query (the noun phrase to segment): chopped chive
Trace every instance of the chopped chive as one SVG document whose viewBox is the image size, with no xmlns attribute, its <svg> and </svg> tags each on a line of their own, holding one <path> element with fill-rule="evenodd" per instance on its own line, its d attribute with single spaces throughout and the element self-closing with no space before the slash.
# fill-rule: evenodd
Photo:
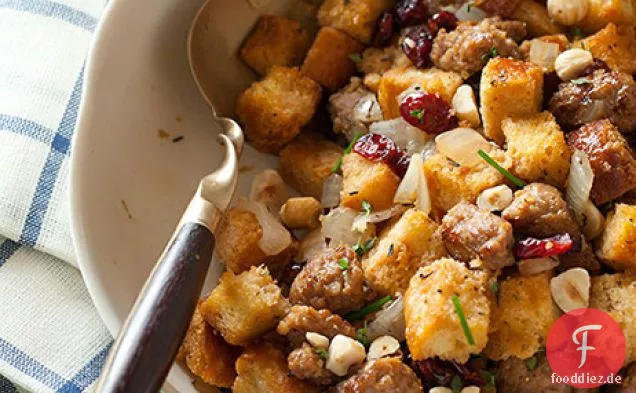
<svg viewBox="0 0 636 393">
<path fill-rule="evenodd" d="M 490 287 L 491 292 L 495 295 L 497 305 L 499 305 L 499 294 L 500 288 L 498 282 L 495 280 L 491 282 Z"/>
<path fill-rule="evenodd" d="M 534 356 L 531 357 L 525 360 L 525 364 L 527 368 L 529 371 L 533 371 L 536 369 L 537 365 L 537 358 Z"/>
<path fill-rule="evenodd" d="M 580 27 L 575 27 L 573 31 L 573 37 L 576 38 L 583 37 L 583 35 L 582 31 Z"/>
<path fill-rule="evenodd" d="M 174 143 L 177 143 L 184 139 L 184 136 L 178 136 L 172 139 L 173 144 Z"/>
<path fill-rule="evenodd" d="M 511 181 L 516 187 L 522 188 L 526 186 L 526 183 L 522 180 L 518 178 L 502 167 L 484 151 L 480 149 L 478 152 L 479 156 L 498 171 L 505 177 Z"/>
<path fill-rule="evenodd" d="M 416 109 L 418 110 L 412 110 L 410 111 L 410 115 L 417 119 L 420 124 L 423 122 L 424 113 L 422 110 Z"/>
<path fill-rule="evenodd" d="M 362 57 L 360 53 L 352 53 L 348 56 L 350 60 L 357 64 L 361 62 L 362 62 Z"/>
<path fill-rule="evenodd" d="M 453 392 L 454 393 L 460 393 L 463 387 L 463 382 L 460 376 L 456 375 L 452 378 L 450 386 Z"/>
<path fill-rule="evenodd" d="M 472 1 L 467 3 L 467 8 L 466 6 L 467 13 L 470 13 L 473 5 L 473 2 Z"/>
<path fill-rule="evenodd" d="M 483 387 L 486 389 L 493 389 L 496 387 L 495 382 L 496 382 L 496 378 L 494 374 L 493 374 L 487 370 L 482 370 L 482 375 L 487 382 L 485 386 Z"/>
<path fill-rule="evenodd" d="M 332 173 L 338 173 L 340 170 L 343 160 L 344 156 L 352 151 L 353 147 L 358 140 L 364 135 L 362 132 L 359 132 L 345 149 L 342 154 L 339 158 L 337 162 L 332 169 Z"/>
<path fill-rule="evenodd" d="M 358 321 L 362 319 L 367 315 L 378 311 L 387 303 L 393 300 L 393 296 L 386 296 L 368 305 L 357 311 L 350 313 L 345 316 L 345 319 L 349 321 L 349 322 L 353 322 Z"/>
<path fill-rule="evenodd" d="M 358 243 L 352 247 L 353 251 L 359 256 L 362 256 L 372 249 L 375 244 L 376 238 L 374 237 L 369 239 L 363 243 Z"/>
<path fill-rule="evenodd" d="M 315 348 L 314 350 L 315 352 L 321 359 L 326 360 L 328 359 L 328 352 L 326 349 L 322 348 Z"/>
<path fill-rule="evenodd" d="M 372 212 L 373 208 L 371 204 L 368 201 L 364 200 L 363 200 L 361 204 L 362 210 L 364 212 L 368 215 Z"/>
<path fill-rule="evenodd" d="M 492 47 L 488 52 L 483 55 L 482 56 L 482 61 L 487 61 L 490 59 L 495 58 L 499 56 L 498 50 L 496 47 Z"/>
<path fill-rule="evenodd" d="M 338 260 L 338 264 L 341 270 L 344 271 L 348 270 L 349 266 L 349 262 L 347 258 L 342 258 Z"/>
<path fill-rule="evenodd" d="M 460 322 L 462 328 L 467 341 L 471 345 L 475 345 L 475 342 L 463 312 L 459 298 L 456 294 L 451 297 L 453 303 Z"/>
<path fill-rule="evenodd" d="M 366 325 L 362 328 L 358 329 L 356 332 L 356 337 L 357 341 L 358 341 L 365 346 L 369 346 L 371 344 L 371 340 L 368 336 L 368 329 Z"/>
<path fill-rule="evenodd" d="M 591 84 L 593 83 L 592 80 L 591 80 L 587 78 L 579 78 L 575 79 L 572 79 L 570 82 L 576 85 L 580 85 Z"/>
<path fill-rule="evenodd" d="M 390 244 L 387 254 L 388 257 L 391 257 L 393 255 L 394 251 L 394 244 L 392 244 L 394 243 Z"/>
</svg>

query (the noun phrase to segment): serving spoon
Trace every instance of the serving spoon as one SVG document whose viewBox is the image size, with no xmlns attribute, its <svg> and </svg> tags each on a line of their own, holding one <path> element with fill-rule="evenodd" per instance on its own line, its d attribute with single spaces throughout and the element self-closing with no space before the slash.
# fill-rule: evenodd
<svg viewBox="0 0 636 393">
<path fill-rule="evenodd" d="M 205 77 L 204 68 L 192 48 L 205 40 L 205 29 L 200 29 L 207 15 L 206 9 L 212 0 L 208 0 L 197 13 L 190 28 L 187 41 L 187 50 L 191 73 L 198 88 L 206 102 L 210 105 L 215 119 L 223 129 L 218 141 L 225 147 L 225 155 L 220 168 L 203 178 L 182 217 L 172 237 L 139 294 L 117 338 L 100 376 L 96 391 L 102 393 L 155 393 L 159 391 L 173 363 L 186 332 L 201 292 L 213 254 L 215 242 L 215 232 L 222 215 L 229 205 L 236 187 L 238 176 L 238 160 L 244 144 L 243 130 L 232 119 L 217 117 L 209 92 L 213 87 Z"/>
</svg>

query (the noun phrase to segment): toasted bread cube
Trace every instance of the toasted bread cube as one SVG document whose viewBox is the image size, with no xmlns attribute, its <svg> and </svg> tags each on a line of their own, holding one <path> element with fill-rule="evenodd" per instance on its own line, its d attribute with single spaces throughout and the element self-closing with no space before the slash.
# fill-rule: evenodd
<svg viewBox="0 0 636 393">
<path fill-rule="evenodd" d="M 395 66 L 395 63 L 398 58 L 402 59 L 405 55 L 398 45 L 393 45 L 382 48 L 370 47 L 362 52 L 361 60 L 357 65 L 357 69 L 364 74 L 382 74 Z"/>
<path fill-rule="evenodd" d="M 205 383 L 220 387 L 231 387 L 236 376 L 234 365 L 240 353 L 240 348 L 227 344 L 220 335 L 216 332 L 206 323 L 197 305 L 180 350 L 180 354 L 189 370 L 195 375 L 202 379 Z"/>
<path fill-rule="evenodd" d="M 351 55 L 358 54 L 364 49 L 363 45 L 354 39 L 345 34 L 331 27 L 322 27 L 319 32 L 306 57 L 302 67 L 302 73 L 320 84 L 329 90 L 334 91 L 345 85 L 356 71 L 356 64 L 350 57 Z"/>
<path fill-rule="evenodd" d="M 598 276 L 593 276 L 591 279 L 590 302 L 589 307 L 603 311 L 609 314 L 620 326 L 623 331 L 626 342 L 626 355 L 624 363 L 626 365 L 636 361 L 636 275 L 632 272 L 628 273 L 607 274 Z"/>
<path fill-rule="evenodd" d="M 417 85 L 423 88 L 425 92 L 437 94 L 450 104 L 455 93 L 458 87 L 462 85 L 463 81 L 462 77 L 458 74 L 453 72 L 448 72 L 437 69 L 430 69 L 422 70 L 412 67 L 408 68 L 395 68 L 383 73 L 378 90 L 378 99 L 385 119 L 389 120 L 400 117 L 399 106 L 397 98 L 400 94 L 412 86 Z"/>
<path fill-rule="evenodd" d="M 632 74 L 636 72 L 636 40 L 634 27 L 625 25 L 617 26 L 611 23 L 603 29 L 581 41 L 580 45 L 590 51 L 594 57 L 604 61 L 614 70 Z"/>
<path fill-rule="evenodd" d="M 258 244 L 263 234 L 262 229 L 254 213 L 243 209 L 232 208 L 227 211 L 220 224 L 216 237 L 216 252 L 220 260 L 226 265 L 227 269 L 237 274 L 250 269 L 253 266 L 264 264 L 273 272 L 281 271 L 290 261 L 296 253 L 297 244 L 293 243 L 290 247 L 276 255 L 268 256 L 262 251 Z"/>
<path fill-rule="evenodd" d="M 529 182 L 542 182 L 550 184 L 558 188 L 564 188 L 569 172 L 571 152 L 566 142 L 564 135 L 552 114 L 546 111 L 536 115 L 522 118 L 505 119 L 502 123 L 503 132 L 506 138 L 507 148 L 506 154 L 512 161 L 512 172 L 520 178 Z"/>
<path fill-rule="evenodd" d="M 378 211 L 390 208 L 393 203 L 393 199 L 400 182 L 400 178 L 391 170 L 389 166 L 381 162 L 373 162 L 355 153 L 351 153 L 344 156 L 342 165 L 343 181 L 343 189 L 341 193 L 341 204 L 346 207 L 356 210 L 361 210 L 362 202 L 366 201 L 370 203 L 374 210 Z"/>
<path fill-rule="evenodd" d="M 481 111 L 485 135 L 501 145 L 504 141 L 504 136 L 501 127 L 501 122 L 508 117 L 521 117 L 535 114 L 540 111 L 543 98 L 543 72 L 540 67 L 530 63 L 507 58 L 495 58 L 490 60 L 483 70 L 480 87 Z"/>
<path fill-rule="evenodd" d="M 631 25 L 635 22 L 636 16 L 634 4 L 632 0 L 588 0 L 589 6 L 589 10 L 584 19 L 577 24 L 579 26 L 587 32 L 593 32 L 601 29 L 609 23 Z"/>
<path fill-rule="evenodd" d="M 209 323 L 218 331 L 228 343 L 235 345 L 245 345 L 262 334 L 275 328 L 280 319 L 285 315 L 289 307 L 287 300 L 282 296 L 281 291 L 272 278 L 265 267 L 253 267 L 249 270 L 237 275 L 230 272 L 223 273 L 218 285 L 201 305 L 200 310 L 205 320 Z"/>
<path fill-rule="evenodd" d="M 498 171 L 484 161 L 470 167 L 457 165 L 441 154 L 435 154 L 423 163 L 433 207 L 443 213 L 449 210 L 462 200 L 474 204 L 478 196 L 484 190 L 504 183 L 505 179 Z M 493 159 L 506 169 L 510 169 L 511 165 L 510 157 L 506 157 L 502 150 L 493 150 L 490 154 Z"/>
<path fill-rule="evenodd" d="M 318 21 L 321 26 L 330 26 L 345 32 L 352 37 L 366 44 L 370 43 L 374 34 L 377 20 L 382 13 L 387 10 L 395 4 L 395 0 L 326 0 L 318 11 Z"/>
<path fill-rule="evenodd" d="M 322 211 L 322 207 L 320 203 L 316 198 L 310 197 L 289 198 L 281 208 L 280 213 L 281 221 L 288 227 L 294 229 L 312 229 L 319 226 L 319 221 L 318 219 Z"/>
<path fill-rule="evenodd" d="M 437 356 L 444 360 L 451 360 L 461 363 L 466 362 L 471 354 L 480 353 L 487 344 L 490 306 L 486 291 L 487 274 L 479 270 L 469 270 L 464 264 L 451 259 L 439 259 L 430 265 L 420 268 L 412 278 L 404 298 L 405 304 L 406 338 L 409 349 L 414 360 L 420 360 Z M 474 341 L 474 345 L 469 344 L 460 323 L 457 310 L 452 300 L 453 295 L 457 295 L 462 310 Z"/>
<path fill-rule="evenodd" d="M 301 134 L 298 138 L 285 147 L 280 153 L 279 171 L 283 179 L 298 192 L 305 196 L 311 196 L 320 200 L 322 193 L 323 183 L 332 172 L 334 166 L 342 155 L 343 149 L 335 143 L 318 139 L 308 135 Z"/>
<path fill-rule="evenodd" d="M 243 123 L 246 136 L 259 151 L 270 153 L 275 153 L 296 137 L 300 131 L 313 117 L 321 98 L 321 89 L 319 85 L 308 77 L 301 75 L 298 69 L 275 66 L 262 81 L 255 82 L 239 96 L 236 108 L 237 117 Z"/>
<path fill-rule="evenodd" d="M 525 23 L 528 33 L 532 37 L 537 37 L 547 35 L 552 35 L 562 33 L 566 30 L 562 26 L 553 21 L 549 16 L 545 6 L 532 0 L 522 0 L 514 10 L 510 16 L 511 18 Z"/>
<path fill-rule="evenodd" d="M 238 375 L 232 388 L 232 393 L 318 393 L 320 389 L 306 382 L 292 376 L 288 368 L 286 356 L 282 351 L 267 343 L 248 347 L 238 359 L 236 363 L 236 368 Z"/>
<path fill-rule="evenodd" d="M 553 324 L 559 316 L 559 312 L 552 300 L 550 286 L 551 276 L 547 273 L 523 277 L 514 277 L 500 282 L 497 297 L 491 300 L 491 316 L 488 343 L 484 352 L 490 359 L 501 360 L 514 356 L 523 359 L 529 358 L 536 353 L 538 349 L 544 346 L 547 335 Z"/>
<path fill-rule="evenodd" d="M 607 264 L 617 270 L 631 270 L 636 271 L 636 205 L 617 204 L 614 210 L 608 215 L 605 228 L 597 250 L 597 255 Z"/>
<path fill-rule="evenodd" d="M 380 235 L 378 244 L 362 261 L 362 265 L 366 282 L 377 292 L 382 295 L 394 295 L 399 292 L 404 293 L 408 287 L 411 278 L 419 268 L 432 262 L 446 255 L 441 236 L 439 225 L 430 219 L 427 214 L 415 209 L 410 209 L 383 231 Z"/>
<path fill-rule="evenodd" d="M 274 66 L 299 66 L 311 44 L 311 39 L 307 31 L 303 29 L 298 21 L 274 15 L 263 15 L 258 20 L 256 26 L 243 45 L 240 51 L 240 56 L 242 60 L 259 74 L 264 75 Z"/>
</svg>

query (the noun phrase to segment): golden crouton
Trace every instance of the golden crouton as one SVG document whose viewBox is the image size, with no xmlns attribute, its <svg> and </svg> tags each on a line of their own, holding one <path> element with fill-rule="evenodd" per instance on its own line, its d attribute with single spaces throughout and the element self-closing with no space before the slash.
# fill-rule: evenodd
<svg viewBox="0 0 636 393">
<path fill-rule="evenodd" d="M 618 270 L 631 270 L 636 271 L 636 205 L 617 204 L 614 211 L 609 214 L 607 218 L 605 229 L 600 240 L 597 254 L 605 263 Z"/>
<path fill-rule="evenodd" d="M 322 211 L 321 203 L 316 198 L 310 197 L 298 197 L 288 199 L 281 208 L 280 213 L 281 221 L 288 227 L 294 229 L 312 229 L 319 226 L 319 217 Z"/>
<path fill-rule="evenodd" d="M 232 388 L 232 393 L 318 393 L 320 389 L 306 382 L 292 376 L 288 369 L 286 357 L 284 353 L 270 344 L 266 343 L 248 347 L 238 359 L 236 363 L 236 368 L 238 375 Z"/>
<path fill-rule="evenodd" d="M 618 323 L 623 331 L 626 342 L 626 355 L 624 364 L 627 365 L 636 360 L 636 275 L 633 273 L 620 273 L 616 274 L 608 274 L 597 276 L 593 276 L 591 280 L 590 301 L 589 307 L 598 309 L 607 313 Z"/>
<path fill-rule="evenodd" d="M 323 184 L 325 180 L 332 172 L 334 166 L 342 155 L 343 149 L 335 143 L 318 139 L 308 135 L 301 134 L 298 138 L 285 147 L 280 153 L 279 171 L 283 179 L 298 192 L 305 196 L 310 196 L 320 199 L 322 194 Z"/>
<path fill-rule="evenodd" d="M 406 340 L 413 359 L 418 360 L 434 357 L 463 363 L 467 361 L 471 354 L 480 353 L 487 344 L 490 306 L 486 291 L 487 274 L 479 270 L 469 270 L 464 264 L 451 259 L 441 259 L 428 266 L 420 268 L 412 278 L 405 296 Z M 470 344 L 460 322 L 457 308 L 452 300 L 454 295 L 458 297 L 459 305 L 475 344 Z"/>
<path fill-rule="evenodd" d="M 501 145 L 504 141 L 504 136 L 501 127 L 501 122 L 508 117 L 521 117 L 539 113 L 543 97 L 543 73 L 542 68 L 531 63 L 505 58 L 495 58 L 490 60 L 483 70 L 480 87 L 481 109 L 485 135 Z"/>
<path fill-rule="evenodd" d="M 389 166 L 381 162 L 373 162 L 355 153 L 351 153 L 344 156 L 342 165 L 343 181 L 343 189 L 341 193 L 341 204 L 346 207 L 356 210 L 361 210 L 363 200 L 369 202 L 374 210 L 378 211 L 387 209 L 391 207 L 393 203 L 393 199 L 400 182 L 400 178 L 393 172 Z"/>
<path fill-rule="evenodd" d="M 359 55 L 363 48 L 362 44 L 345 34 L 331 27 L 322 27 L 319 32 L 306 57 L 302 67 L 302 73 L 328 89 L 334 91 L 345 85 L 356 71 L 356 64 L 350 57 L 355 54 Z"/>
<path fill-rule="evenodd" d="M 441 154 L 435 154 L 425 161 L 424 168 L 433 207 L 443 213 L 447 211 L 461 201 L 466 201 L 474 204 L 478 196 L 484 190 L 504 183 L 505 179 L 498 171 L 484 161 L 470 167 L 466 166 L 460 166 L 452 162 Z M 491 157 L 506 169 L 510 169 L 511 161 L 502 150 L 495 150 L 490 152 Z"/>
<path fill-rule="evenodd" d="M 240 348 L 229 345 L 206 323 L 197 306 L 191 321 L 180 351 L 189 370 L 195 375 L 201 378 L 205 383 L 220 387 L 231 387 L 236 375 L 234 367 L 235 362 L 240 354 Z"/>
<path fill-rule="evenodd" d="M 581 41 L 578 45 L 590 51 L 594 57 L 604 61 L 614 70 L 621 71 L 630 74 L 636 73 L 636 40 L 634 27 L 625 25 L 619 26 L 610 23 L 603 29 Z"/>
<path fill-rule="evenodd" d="M 376 23 L 381 13 L 393 6 L 396 0 L 325 0 L 318 13 L 318 21 L 321 26 L 330 26 L 343 31 L 349 35 L 364 43 L 370 43 L 375 31 Z"/>
<path fill-rule="evenodd" d="M 421 86 L 425 92 L 437 94 L 450 104 L 451 101 L 458 87 L 462 85 L 463 81 L 462 77 L 458 74 L 453 72 L 448 72 L 437 69 L 430 69 L 422 70 L 413 67 L 409 68 L 394 68 L 383 74 L 378 90 L 378 100 L 386 120 L 400 117 L 399 106 L 397 98 L 402 92 L 414 85 Z"/>
<path fill-rule="evenodd" d="M 264 264 L 272 271 L 277 272 L 283 269 L 289 262 L 296 252 L 297 245 L 293 242 L 291 246 L 277 255 L 269 256 L 262 251 L 258 244 L 263 234 L 262 229 L 256 217 L 252 212 L 235 208 L 228 210 L 220 224 L 216 239 L 216 252 L 220 260 L 226 265 L 227 269 L 237 274 L 250 269 L 253 266 Z"/>
<path fill-rule="evenodd" d="M 321 98 L 321 89 L 319 85 L 308 77 L 301 75 L 298 69 L 274 66 L 264 80 L 254 83 L 238 97 L 236 109 L 237 118 L 243 123 L 246 136 L 259 151 L 271 153 L 276 153 L 296 136 L 300 131 L 313 117 Z"/>
<path fill-rule="evenodd" d="M 289 306 L 286 300 L 282 297 L 280 289 L 264 267 L 253 267 L 249 270 L 237 275 L 230 272 L 223 273 L 218 285 L 201 305 L 200 310 L 205 320 L 213 326 L 224 338 L 229 343 L 235 345 L 246 345 L 253 339 L 270 330 L 275 328 L 281 317 L 285 315 Z"/>
<path fill-rule="evenodd" d="M 548 111 L 528 117 L 510 119 L 505 119 L 502 123 L 503 132 L 506 138 L 507 148 L 506 154 L 512 161 L 512 172 L 520 178 L 529 182 L 542 182 L 550 184 L 558 188 L 564 188 L 569 172 L 571 152 L 565 140 L 564 135 L 552 114 Z"/>
<path fill-rule="evenodd" d="M 630 25 L 634 24 L 636 16 L 633 0 L 588 0 L 589 6 L 589 10 L 584 19 L 576 24 L 584 30 L 588 32 L 593 32 L 603 28 L 609 23 Z"/>
<path fill-rule="evenodd" d="M 395 222 L 380 234 L 379 244 L 362 261 L 362 266 L 367 284 L 381 295 L 394 295 L 399 292 L 404 293 L 408 287 L 409 282 L 417 269 L 434 261 L 446 255 L 441 236 L 439 225 L 430 219 L 427 214 L 411 208 L 406 212 Z"/>
<path fill-rule="evenodd" d="M 552 300 L 550 286 L 550 277 L 548 273 L 524 277 L 516 277 L 500 282 L 497 296 L 491 302 L 491 315 L 488 344 L 484 352 L 490 359 L 501 360 L 513 356 L 523 359 L 528 358 L 535 354 L 538 349 L 544 346 L 547 335 L 551 327 L 559 316 L 559 312 Z"/>
<path fill-rule="evenodd" d="M 297 21 L 274 15 L 265 15 L 260 17 L 253 32 L 247 38 L 240 51 L 240 58 L 259 74 L 264 75 L 274 66 L 296 66 L 300 65 L 311 44 L 310 36 Z"/>
<path fill-rule="evenodd" d="M 522 0 L 517 6 L 511 14 L 511 18 L 525 23 L 528 33 L 532 37 L 537 37 L 547 35 L 559 34 L 564 32 L 564 28 L 552 20 L 549 16 L 545 6 L 532 0 Z"/>
</svg>

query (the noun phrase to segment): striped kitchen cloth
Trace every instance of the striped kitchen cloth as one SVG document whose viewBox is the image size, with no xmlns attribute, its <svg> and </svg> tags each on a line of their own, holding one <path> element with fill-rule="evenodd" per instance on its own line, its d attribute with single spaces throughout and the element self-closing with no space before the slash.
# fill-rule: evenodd
<svg viewBox="0 0 636 393">
<path fill-rule="evenodd" d="M 77 269 L 70 236 L 67 204 L 69 157 L 81 93 L 84 64 L 97 22 L 107 0 L 0 0 L 0 392 L 80 392 L 91 391 L 112 343 L 112 339 L 98 316 Z"/>
</svg>

